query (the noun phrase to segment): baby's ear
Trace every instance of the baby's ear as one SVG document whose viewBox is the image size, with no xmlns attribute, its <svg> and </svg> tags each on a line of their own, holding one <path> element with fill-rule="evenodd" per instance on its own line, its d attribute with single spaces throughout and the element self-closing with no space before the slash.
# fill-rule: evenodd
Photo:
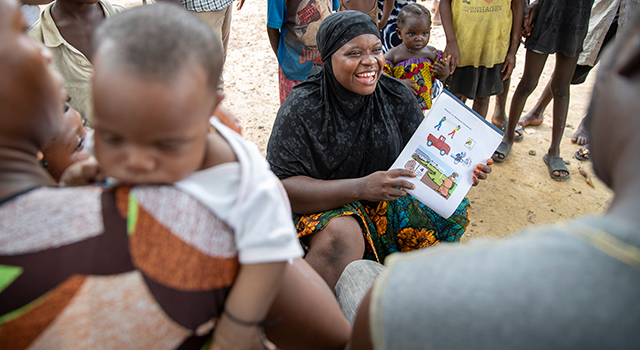
<svg viewBox="0 0 640 350">
<path fill-rule="evenodd" d="M 402 39 L 401 32 L 397 27 L 395 30 L 396 34 L 401 41 Z"/>
</svg>

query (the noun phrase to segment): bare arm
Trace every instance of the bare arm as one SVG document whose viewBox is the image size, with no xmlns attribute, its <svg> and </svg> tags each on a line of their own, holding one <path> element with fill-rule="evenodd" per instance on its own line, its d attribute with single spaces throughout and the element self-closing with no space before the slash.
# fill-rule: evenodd
<svg viewBox="0 0 640 350">
<path fill-rule="evenodd" d="M 309 214 L 333 209 L 360 200 L 365 200 L 377 202 L 393 200 L 408 195 L 402 188 L 413 189 L 414 185 L 410 182 L 398 177 L 415 177 L 414 173 L 404 169 L 395 169 L 388 171 L 379 171 L 367 176 L 360 178 L 337 180 L 319 180 L 304 176 L 296 176 L 281 180 L 289 196 L 293 212 L 301 214 Z"/>
<path fill-rule="evenodd" d="M 280 37 L 280 34 L 281 36 L 280 30 L 274 28 L 268 27 L 267 26 L 267 31 L 270 43 L 273 50 L 277 58 L 279 45 Z"/>
<path fill-rule="evenodd" d="M 451 0 L 442 0 L 440 3 L 440 12 L 442 25 L 445 32 L 446 40 L 447 41 L 443 56 L 449 59 L 449 68 L 451 75 L 455 70 L 455 69 L 459 63 L 460 57 L 459 50 L 454 30 L 452 21 L 452 17 Z"/>
<path fill-rule="evenodd" d="M 510 44 L 501 72 L 504 73 L 503 82 L 510 78 L 512 72 L 515 67 L 516 55 L 518 47 L 519 47 L 524 15 L 524 11 L 523 2 L 519 1 L 511 1 L 512 23 Z"/>
<path fill-rule="evenodd" d="M 287 262 L 271 263 L 241 265 L 240 270 L 226 301 L 223 314 L 217 323 L 214 331 L 213 342 L 211 349 L 215 350 L 224 349 L 255 349 L 264 348 L 258 326 L 243 325 L 233 318 L 249 323 L 257 323 L 264 320 L 278 291 L 283 278 Z M 276 349 L 271 343 L 268 348 Z"/>
<path fill-rule="evenodd" d="M 378 24 L 379 29 L 382 30 L 386 25 L 392 11 L 395 6 L 395 0 L 385 0 L 384 2 L 382 14 L 381 18 Z"/>
</svg>

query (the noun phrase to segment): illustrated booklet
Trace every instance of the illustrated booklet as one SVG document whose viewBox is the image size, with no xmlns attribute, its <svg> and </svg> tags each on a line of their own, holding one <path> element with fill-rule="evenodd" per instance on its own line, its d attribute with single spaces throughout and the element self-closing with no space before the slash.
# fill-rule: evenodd
<svg viewBox="0 0 640 350">
<path fill-rule="evenodd" d="M 408 180 L 415 184 L 415 190 L 405 190 L 411 195 L 445 218 L 450 217 L 462 201 L 473 184 L 473 171 L 477 164 L 485 164 L 500 144 L 504 133 L 467 106 L 449 92 L 445 90 L 438 98 L 414 134 L 390 169 L 403 168 L 414 172 L 417 176 Z"/>
</svg>

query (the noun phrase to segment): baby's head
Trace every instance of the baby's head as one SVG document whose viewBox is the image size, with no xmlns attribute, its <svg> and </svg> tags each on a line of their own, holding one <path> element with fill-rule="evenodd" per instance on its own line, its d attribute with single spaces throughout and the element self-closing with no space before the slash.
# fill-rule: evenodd
<svg viewBox="0 0 640 350">
<path fill-rule="evenodd" d="M 103 170 L 107 175 L 126 183 L 170 183 L 178 181 L 200 169 L 205 156 L 210 118 L 223 96 L 217 87 L 223 64 L 222 44 L 209 27 L 195 16 L 177 5 L 158 4 L 153 6 L 141 6 L 117 15 L 107 21 L 95 32 L 93 46 L 95 51 L 93 86 L 95 141 L 95 154 Z"/>
<path fill-rule="evenodd" d="M 430 12 L 422 5 L 415 3 L 409 3 L 400 10 L 396 20 L 397 26 L 396 33 L 406 46 L 413 51 L 420 50 L 428 44 L 429 40 L 431 25 L 431 19 Z"/>
<path fill-rule="evenodd" d="M 42 149 L 42 153 L 43 157 L 41 161 L 43 165 L 51 176 L 58 182 L 64 170 L 72 164 L 76 162 L 87 159 L 92 156 L 84 147 L 86 132 L 83 121 L 79 113 L 68 105 L 69 98 L 66 92 L 64 92 L 64 112 L 61 131 Z"/>
</svg>

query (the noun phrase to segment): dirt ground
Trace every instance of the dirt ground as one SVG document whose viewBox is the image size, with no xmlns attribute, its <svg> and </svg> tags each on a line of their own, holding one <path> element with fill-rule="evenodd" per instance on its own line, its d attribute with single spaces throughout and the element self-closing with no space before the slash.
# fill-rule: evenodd
<svg viewBox="0 0 640 350">
<path fill-rule="evenodd" d="M 601 182 L 595 178 L 590 162 L 580 162 L 572 156 L 579 147 L 571 143 L 570 139 L 586 112 L 597 70 L 593 70 L 585 84 L 571 86 L 571 97 L 567 125 L 561 147 L 561 157 L 570 161 L 569 168 L 572 177 L 566 182 L 557 182 L 550 178 L 542 158 L 549 146 L 551 135 L 551 104 L 545 112 L 544 122 L 540 127 L 526 127 L 524 140 L 515 144 L 507 160 L 501 164 L 495 164 L 489 178 L 469 192 L 468 197 L 471 202 L 471 224 L 462 242 L 477 238 L 503 238 L 530 225 L 565 221 L 583 215 L 605 212 L 613 193 Z M 279 104 L 277 69 L 277 60 L 269 44 L 266 29 L 266 1 L 247 0 L 242 9 L 233 11 L 232 28 L 226 65 L 224 71 L 226 96 L 223 104 L 234 113 L 241 123 L 244 136 L 258 145 L 264 154 Z M 526 103 L 524 114 L 532 108 L 550 77 L 555 63 L 554 57 L 550 55 L 536 91 Z M 525 49 L 521 47 L 518 53 L 510 91 L 514 92 L 522 73 Z M 441 26 L 433 26 L 430 44 L 443 51 L 445 44 L 445 37 Z M 590 187 L 578 172 L 581 166 L 593 180 L 595 188 Z M 112 0 L 128 7 L 138 5 L 142 1 Z M 493 98 L 489 111 L 489 119 L 493 111 Z M 532 150 L 536 155 L 529 155 Z"/>
</svg>

